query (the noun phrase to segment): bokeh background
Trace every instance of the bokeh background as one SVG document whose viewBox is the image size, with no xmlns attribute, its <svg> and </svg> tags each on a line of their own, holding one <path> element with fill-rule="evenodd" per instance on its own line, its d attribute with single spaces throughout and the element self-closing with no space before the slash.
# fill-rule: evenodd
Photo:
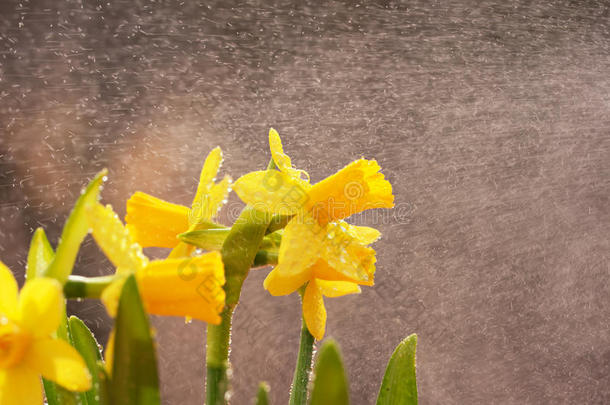
<svg viewBox="0 0 610 405">
<path fill-rule="evenodd" d="M 269 159 L 267 133 L 270 125 L 278 129 L 296 166 L 307 170 L 316 182 L 358 157 L 376 158 L 392 183 L 399 209 L 354 218 L 379 229 L 377 285 L 356 296 L 326 300 L 329 317 L 326 334 L 340 341 L 348 370 L 353 404 L 373 404 L 386 362 L 396 344 L 409 333 L 419 333 L 417 365 L 421 404 L 610 404 L 610 10 L 608 1 L 331 1 L 3 0 L 0 4 L 0 256 L 22 280 L 28 243 L 34 229 L 42 225 L 55 243 L 67 215 L 82 186 L 103 166 L 111 170 L 102 197 L 123 216 L 127 197 L 138 189 L 184 205 L 191 201 L 200 167 L 208 151 L 219 144 L 225 152 L 224 172 L 235 176 L 264 167 Z M 286 403 L 299 338 L 299 297 L 270 297 L 261 286 L 268 269 L 260 269 L 249 276 L 236 314 L 233 338 L 233 404 L 249 404 L 261 379 L 270 382 L 274 404 Z M 203 403 L 205 326 L 198 322 L 185 325 L 182 319 L 156 318 L 164 404 Z M 105 340 L 111 322 L 98 302 L 86 301 L 69 305 Z M 75 268 L 78 274 L 103 275 L 113 270 L 88 238 Z M 219 218 L 229 225 L 242 206 L 234 194 Z"/>
</svg>

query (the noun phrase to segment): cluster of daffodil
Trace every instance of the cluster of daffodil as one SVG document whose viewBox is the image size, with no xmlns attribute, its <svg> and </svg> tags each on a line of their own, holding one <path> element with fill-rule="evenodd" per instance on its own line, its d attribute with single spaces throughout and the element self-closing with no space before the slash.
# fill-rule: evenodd
<svg viewBox="0 0 610 405">
<path fill-rule="evenodd" d="M 225 404 L 229 399 L 229 351 L 232 316 L 239 299 L 242 285 L 252 267 L 274 266 L 264 281 L 264 288 L 273 296 L 300 292 L 303 318 L 300 347 L 290 398 L 290 404 L 341 404 L 349 401 L 344 372 L 335 344 L 330 342 L 319 352 L 313 388 L 309 387 L 314 340 L 323 340 L 327 316 L 323 298 L 359 293 L 361 286 L 373 286 L 376 260 L 372 244 L 381 236 L 377 229 L 349 224 L 344 219 L 363 210 L 394 207 L 392 188 L 375 160 L 358 159 L 319 183 L 312 184 L 306 171 L 293 168 L 291 159 L 285 154 L 278 133 L 272 129 L 269 134 L 271 161 L 267 169 L 249 173 L 232 182 L 230 176 L 215 181 L 223 159 L 220 148 L 213 149 L 205 160 L 191 208 L 171 203 L 138 191 L 128 199 L 125 226 L 110 206 L 99 203 L 99 194 L 106 172 L 100 173 L 82 194 L 69 218 L 55 252 L 41 229 L 35 233 L 28 257 L 27 280 L 18 299 L 17 284 L 10 271 L 0 262 L 0 405 L 41 404 L 43 396 L 40 380 L 42 375 L 48 404 L 156 404 L 159 400 L 153 340 L 145 315 L 179 316 L 208 322 L 206 404 Z M 389 363 L 377 403 L 412 404 L 417 402 L 414 362 L 415 338 L 414 334 L 400 344 Z M 94 338 L 77 318 L 66 319 L 63 292 L 67 298 L 100 298 L 116 322 L 103 357 Z M 78 248 L 89 232 L 117 271 L 111 276 L 88 278 L 71 275 Z M 230 228 L 214 221 L 232 188 L 247 206 Z M 142 252 L 145 247 L 171 248 L 166 259 L 151 260 Z M 267 403 L 267 390 L 262 385 L 256 403 Z"/>
</svg>

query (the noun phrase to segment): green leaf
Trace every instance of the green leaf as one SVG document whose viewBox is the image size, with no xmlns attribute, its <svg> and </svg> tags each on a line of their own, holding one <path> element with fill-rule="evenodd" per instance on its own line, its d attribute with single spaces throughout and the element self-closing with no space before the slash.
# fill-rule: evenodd
<svg viewBox="0 0 610 405">
<path fill-rule="evenodd" d="M 417 334 L 412 334 L 402 341 L 396 348 L 388 363 L 386 370 L 378 396 L 377 405 L 417 405 L 418 401 L 416 378 L 416 371 L 415 360 L 417 340 Z"/>
<path fill-rule="evenodd" d="M 27 264 L 26 279 L 29 280 L 43 275 L 54 257 L 54 253 L 45 233 L 43 228 L 37 228 L 33 236 L 31 241 L 27 259 Z"/>
<path fill-rule="evenodd" d="M 86 217 L 88 209 L 98 201 L 101 187 L 107 173 L 106 168 L 96 175 L 78 199 L 64 226 L 60 240 L 56 250 L 55 258 L 45 272 L 46 276 L 55 278 L 63 284 L 65 283 L 72 271 L 80 245 L 89 231 L 89 225 Z"/>
<path fill-rule="evenodd" d="M 92 388 L 84 394 L 86 401 L 85 403 L 89 405 L 99 405 L 99 376 L 97 362 L 102 359 L 98 343 L 92 333 L 80 319 L 72 315 L 68 322 L 70 334 L 72 340 L 72 344 L 82 356 L 92 377 Z"/>
<path fill-rule="evenodd" d="M 311 396 L 311 405 L 326 405 L 330 404 L 337 405 L 342 405 L 349 404 L 349 390 L 347 381 L 339 348 L 334 340 L 326 340 L 322 346 L 319 353 L 315 368 L 314 384 Z"/>
<path fill-rule="evenodd" d="M 268 397 L 270 389 L 269 385 L 265 382 L 261 382 L 258 389 L 256 401 L 256 405 L 268 405 L 269 403 L 269 399 Z"/>
<path fill-rule="evenodd" d="M 147 315 L 141 301 L 135 277 L 131 274 L 124 284 L 119 302 L 115 325 L 114 357 L 112 362 L 113 366 L 110 387 L 110 402 L 114 405 L 151 405 L 160 404 L 159 384 L 154 344 Z"/>
<path fill-rule="evenodd" d="M 43 385 L 45 393 L 46 399 L 46 403 L 49 405 L 83 405 L 78 395 L 48 380 L 43 379 Z"/>
</svg>

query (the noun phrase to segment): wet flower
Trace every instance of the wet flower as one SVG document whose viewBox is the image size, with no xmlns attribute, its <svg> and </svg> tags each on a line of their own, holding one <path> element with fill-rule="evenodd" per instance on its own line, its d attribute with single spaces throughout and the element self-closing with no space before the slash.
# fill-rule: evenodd
<svg viewBox="0 0 610 405">
<path fill-rule="evenodd" d="M 222 163 L 222 152 L 219 146 L 210 152 L 205 161 L 201 172 L 198 188 L 190 208 L 165 201 L 142 192 L 135 192 L 127 202 L 127 214 L 125 219 L 129 230 L 135 240 L 143 247 L 159 247 L 174 248 L 169 257 L 181 257 L 188 256 L 194 248 L 178 240 L 177 235 L 188 231 L 216 227 L 211 222 L 225 201 L 230 190 L 231 178 L 226 176 L 216 184 L 215 179 Z"/>
<path fill-rule="evenodd" d="M 43 396 L 40 375 L 72 391 L 88 391 L 91 386 L 91 376 L 80 354 L 66 342 L 52 337 L 60 324 L 63 314 L 62 308 L 63 302 L 62 287 L 56 280 L 48 278 L 39 278 L 27 281 L 20 293 L 10 270 L 0 262 L 0 405 L 43 404 Z"/>
<path fill-rule="evenodd" d="M 243 201 L 262 211 L 277 214 L 294 216 L 285 227 L 279 252 L 278 263 L 265 280 L 265 288 L 273 295 L 287 295 L 307 284 L 303 299 L 303 312 L 309 331 L 318 339 L 323 338 L 326 316 L 322 296 L 331 297 L 360 292 L 358 285 L 372 285 L 375 271 L 375 252 L 369 245 L 379 238 L 380 234 L 376 229 L 351 225 L 343 220 L 349 216 L 368 209 L 393 207 L 394 198 L 391 185 L 379 171 L 380 167 L 375 160 L 360 159 L 351 163 L 333 175 L 315 184 L 310 184 L 309 177 L 304 171 L 293 168 L 290 157 L 284 154 L 279 134 L 271 128 L 269 139 L 272 156 L 279 170 L 258 171 L 247 174 L 238 179 L 233 187 Z"/>
<path fill-rule="evenodd" d="M 116 268 L 117 279 L 103 291 L 101 298 L 111 315 L 115 316 L 122 287 L 127 275 L 135 274 L 142 300 L 148 312 L 153 314 L 171 316 L 181 316 L 198 319 L 214 324 L 221 323 L 220 313 L 224 307 L 225 293 L 222 287 L 225 282 L 224 267 L 220 253 L 215 251 L 192 257 L 172 258 L 151 261 L 142 253 L 142 248 L 133 238 L 129 229 L 125 227 L 109 205 L 105 207 L 97 203 L 89 212 L 89 220 L 92 230 L 92 234 L 97 243 Z"/>
</svg>

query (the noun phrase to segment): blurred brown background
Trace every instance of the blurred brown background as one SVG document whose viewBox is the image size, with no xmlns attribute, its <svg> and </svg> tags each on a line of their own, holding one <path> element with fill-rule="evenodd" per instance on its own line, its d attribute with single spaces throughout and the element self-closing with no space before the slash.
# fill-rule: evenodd
<svg viewBox="0 0 610 405">
<path fill-rule="evenodd" d="M 418 374 L 421 404 L 610 404 L 610 266 L 610 15 L 608 1 L 412 1 L 408 2 L 220 1 L 6 1 L 0 3 L 0 257 L 22 278 L 29 238 L 36 227 L 44 225 L 54 243 L 80 188 L 103 166 L 111 170 L 102 198 L 124 215 L 127 196 L 139 189 L 184 205 L 191 201 L 201 163 L 210 149 L 219 144 L 225 152 L 224 171 L 235 176 L 264 167 L 268 160 L 267 130 L 277 127 L 296 166 L 308 170 L 316 182 L 359 156 L 377 159 L 394 185 L 399 210 L 354 219 L 379 228 L 377 285 L 357 296 L 326 300 L 329 317 L 326 334 L 340 341 L 349 373 L 353 404 L 373 404 L 387 359 L 398 342 L 413 331 L 419 333 Z M 270 381 L 275 404 L 286 403 L 299 335 L 298 297 L 271 298 L 261 287 L 267 270 L 257 270 L 248 278 L 236 316 L 233 340 L 234 404 L 251 403 L 259 380 Z M 158 329 L 164 404 L 203 403 L 204 324 L 167 318 L 154 320 Z M 77 274 L 109 274 L 111 268 L 89 238 L 77 263 Z M 110 322 L 98 302 L 72 303 L 71 307 L 105 338 Z M 220 220 L 228 225 L 242 207 L 234 195 Z"/>
</svg>

